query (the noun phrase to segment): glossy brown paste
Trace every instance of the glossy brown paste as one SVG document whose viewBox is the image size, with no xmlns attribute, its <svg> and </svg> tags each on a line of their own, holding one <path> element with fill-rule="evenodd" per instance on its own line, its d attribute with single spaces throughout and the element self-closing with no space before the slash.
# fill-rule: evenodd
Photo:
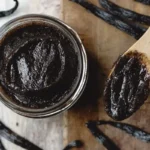
<svg viewBox="0 0 150 150">
<path fill-rule="evenodd" d="M 9 32 L 1 41 L 0 46 L 0 83 L 5 92 L 11 97 L 12 101 L 18 105 L 30 108 L 45 108 L 54 105 L 60 101 L 69 98 L 76 88 L 80 78 L 81 70 L 80 56 L 79 52 L 75 49 L 73 44 L 69 37 L 62 31 L 56 27 L 52 25 L 39 23 L 40 22 L 35 22 L 18 27 Z"/>
<path fill-rule="evenodd" d="M 148 97 L 149 93 L 149 81 L 150 77 L 147 69 L 145 65 L 143 64 L 142 60 L 142 56 L 143 55 L 136 52 L 134 53 L 130 53 L 126 55 L 121 57 L 117 62 L 115 68 L 113 72 L 109 78 L 106 83 L 106 86 L 104 92 L 105 109 L 109 116 L 116 120 L 122 120 L 127 118 L 140 108 L 140 107 Z"/>
</svg>

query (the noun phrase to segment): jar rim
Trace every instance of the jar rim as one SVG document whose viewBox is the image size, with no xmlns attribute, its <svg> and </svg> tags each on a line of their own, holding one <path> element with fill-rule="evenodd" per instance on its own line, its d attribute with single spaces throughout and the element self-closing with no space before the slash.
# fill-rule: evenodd
<svg viewBox="0 0 150 150">
<path fill-rule="evenodd" d="M 76 31 L 72 29 L 72 28 L 62 21 L 54 17 L 43 15 L 31 14 L 29 15 L 24 15 L 11 20 L 4 24 L 0 29 L 0 39 L 3 38 L 4 35 L 17 25 L 21 25 L 19 24 L 24 23 L 25 19 L 27 21 L 29 19 L 40 19 L 37 21 L 42 21 L 44 20 L 58 24 L 64 29 L 66 29 L 70 34 L 76 43 L 80 52 L 82 61 L 82 68 L 81 72 L 80 79 L 73 94 L 72 94 L 68 100 L 62 101 L 52 107 L 52 106 L 46 108 L 38 109 L 33 109 L 20 106 L 14 103 L 9 100 L 6 100 L 6 97 L 2 94 L 4 93 L 0 92 L 1 100 L 4 104 L 5 105 L 10 108 L 10 109 L 23 116 L 34 118 L 41 118 L 55 115 L 56 114 L 63 112 L 63 111 L 68 109 L 74 105 L 82 94 L 86 84 L 88 76 L 88 65 L 86 52 L 82 43 L 79 36 Z"/>
</svg>

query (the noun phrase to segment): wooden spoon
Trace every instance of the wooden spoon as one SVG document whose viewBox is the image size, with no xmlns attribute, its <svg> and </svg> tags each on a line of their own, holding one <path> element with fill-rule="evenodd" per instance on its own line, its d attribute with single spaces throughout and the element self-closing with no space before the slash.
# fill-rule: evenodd
<svg viewBox="0 0 150 150">
<path fill-rule="evenodd" d="M 122 120 L 127 118 L 140 108 L 140 107 L 148 97 L 149 91 L 150 69 L 150 27 L 145 34 L 132 46 L 122 55 L 112 69 L 109 75 L 104 92 L 104 97 L 106 112 L 107 112 L 109 116 L 116 120 Z"/>
</svg>

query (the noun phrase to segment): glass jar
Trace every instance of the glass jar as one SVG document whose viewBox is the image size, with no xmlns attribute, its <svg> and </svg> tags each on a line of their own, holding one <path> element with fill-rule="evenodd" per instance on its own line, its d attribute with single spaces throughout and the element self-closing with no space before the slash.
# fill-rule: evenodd
<svg viewBox="0 0 150 150">
<path fill-rule="evenodd" d="M 88 73 L 88 67 L 87 56 L 83 45 L 78 35 L 73 29 L 63 22 L 53 17 L 42 15 L 25 15 L 12 20 L 3 25 L 0 29 L 0 40 L 9 32 L 15 28 L 19 26 L 23 25 L 27 23 L 36 22 L 47 23 L 57 27 L 58 28 L 66 34 L 72 42 L 74 46 L 80 53 L 82 59 L 81 60 L 81 73 L 78 84 L 77 85 L 74 91 L 70 96 L 69 98 L 63 100 L 58 102 L 55 105 L 47 107 L 48 108 L 36 109 L 28 108 L 21 106 L 18 105 L 9 99 L 9 97 L 4 91 L 1 86 L 0 94 L 1 98 L 0 100 L 8 107 L 15 112 L 23 116 L 34 118 L 41 118 L 55 115 L 64 111 L 68 109 L 75 104 L 83 92 L 84 89 L 87 81 Z"/>
</svg>

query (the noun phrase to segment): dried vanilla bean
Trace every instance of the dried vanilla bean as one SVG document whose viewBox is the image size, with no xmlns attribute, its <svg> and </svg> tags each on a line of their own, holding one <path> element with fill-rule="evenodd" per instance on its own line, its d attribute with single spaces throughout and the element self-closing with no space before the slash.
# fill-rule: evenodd
<svg viewBox="0 0 150 150">
<path fill-rule="evenodd" d="M 0 150 L 6 150 L 1 141 L 0 139 Z"/>
<path fill-rule="evenodd" d="M 82 141 L 78 140 L 76 140 L 72 142 L 67 145 L 63 150 L 69 150 L 73 148 L 81 148 L 83 145 Z"/>
<path fill-rule="evenodd" d="M 80 5 L 92 13 L 96 16 L 100 18 L 106 22 L 110 24 L 123 31 L 132 36 L 136 39 L 138 39 L 146 32 L 147 28 L 142 27 L 136 24 L 127 23 L 124 21 L 123 21 L 115 16 L 105 11 L 89 2 L 82 0 L 69 0 L 72 1 Z"/>
<path fill-rule="evenodd" d="M 120 17 L 120 18 L 129 20 L 134 21 L 148 25 L 150 25 L 150 16 L 143 15 L 139 13 L 132 11 L 128 9 L 126 9 L 117 5 L 112 2 L 108 0 L 99 0 L 99 2 L 102 6 L 104 8 L 109 12 L 114 15 Z"/>
<path fill-rule="evenodd" d="M 15 133 L 7 127 L 1 122 L 0 123 L 0 137 L 2 137 L 15 144 L 19 146 L 28 150 L 43 150 L 37 146 L 29 141 L 23 138 Z"/>
<path fill-rule="evenodd" d="M 106 150 L 120 150 L 116 144 L 110 139 L 105 135 L 97 128 L 96 123 L 90 121 L 86 124 L 87 126 L 87 127 L 98 141 L 99 143 L 104 144 L 102 145 L 108 149 Z"/>
<path fill-rule="evenodd" d="M 0 17 L 3 17 L 8 16 L 15 12 L 19 5 L 19 4 L 18 0 L 14 0 L 15 4 L 15 6 L 9 10 L 4 11 L 0 11 Z"/>
<path fill-rule="evenodd" d="M 150 133 L 146 132 L 139 128 L 132 125 L 127 124 L 123 123 L 108 121 L 101 120 L 96 122 L 94 122 L 98 125 L 106 125 L 106 124 L 110 125 L 114 127 L 122 130 L 136 138 L 142 141 L 149 143 L 150 141 Z"/>
</svg>

